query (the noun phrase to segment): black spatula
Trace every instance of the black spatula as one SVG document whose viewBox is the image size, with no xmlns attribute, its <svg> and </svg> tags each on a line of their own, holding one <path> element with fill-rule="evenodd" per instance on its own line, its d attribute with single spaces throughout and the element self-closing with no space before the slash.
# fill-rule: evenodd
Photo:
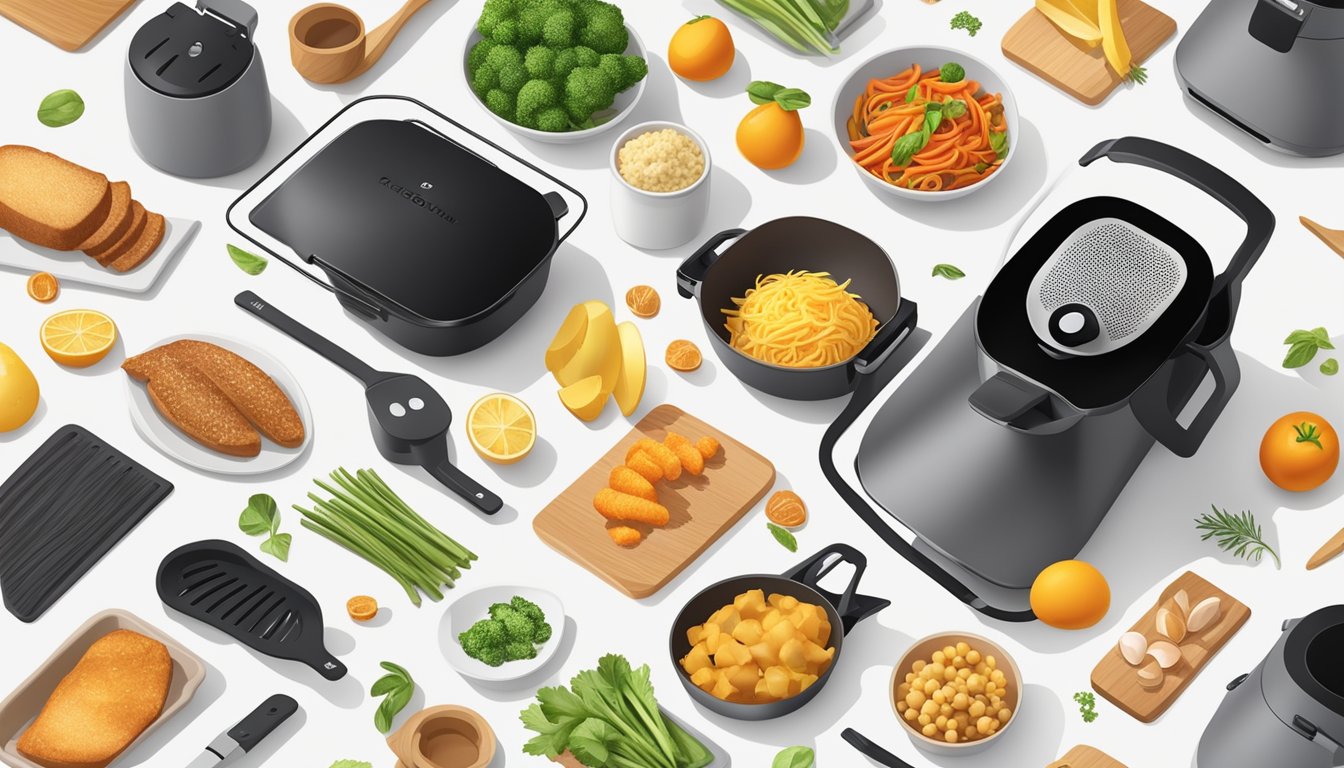
<svg viewBox="0 0 1344 768">
<path fill-rule="evenodd" d="M 377 371 L 351 354 L 274 307 L 249 290 L 236 295 L 236 304 L 319 354 L 360 380 L 365 387 L 371 429 L 380 454 L 394 463 L 420 466 L 443 485 L 484 513 L 493 514 L 502 507 L 502 500 L 458 469 L 450 460 L 446 435 L 452 420 L 451 410 L 439 394 L 424 380 L 414 375 Z"/>
<path fill-rule="evenodd" d="M 321 609 L 309 592 L 271 569 L 232 543 L 220 540 L 206 540 L 185 545 L 173 551 L 160 564 L 156 581 L 158 594 L 166 605 L 224 632 L 245 645 L 267 656 L 304 663 L 329 680 L 339 680 L 347 674 L 347 668 L 327 651 L 324 644 L 324 627 Z"/>
</svg>

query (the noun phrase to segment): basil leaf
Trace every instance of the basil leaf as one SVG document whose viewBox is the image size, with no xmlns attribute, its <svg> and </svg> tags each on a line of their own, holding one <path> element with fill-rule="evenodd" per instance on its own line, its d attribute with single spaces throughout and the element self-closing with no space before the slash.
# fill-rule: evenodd
<svg viewBox="0 0 1344 768">
<path fill-rule="evenodd" d="M 77 121 L 85 112 L 85 103 L 78 93 L 73 90 L 63 89 L 51 93 L 42 100 L 37 111 L 37 118 L 43 124 L 49 127 L 62 127 Z"/>
<path fill-rule="evenodd" d="M 916 132 L 902 137 L 894 143 L 891 154 L 893 165 L 907 167 L 913 158 L 927 143 L 927 137 L 921 132 Z"/>
<path fill-rule="evenodd" d="M 759 105 L 768 104 L 774 101 L 777 94 L 786 89 L 781 85 L 768 81 L 753 81 L 748 86 L 746 91 L 752 102 Z"/>
<path fill-rule="evenodd" d="M 1282 368 L 1293 369 L 1303 367 L 1312 361 L 1316 355 L 1319 349 L 1317 340 L 1302 341 L 1292 344 L 1283 361 Z"/>
<path fill-rule="evenodd" d="M 942 277 L 949 280 L 958 280 L 963 278 L 967 275 L 961 269 L 953 265 L 944 263 L 941 263 L 934 266 L 932 270 L 932 276 L 937 277 Z"/>
<path fill-rule="evenodd" d="M 267 494 L 256 494 L 249 498 L 248 506 L 241 513 L 239 519 L 239 527 L 241 531 L 250 536 L 273 534 L 278 530 L 280 519 L 275 500 Z"/>
<path fill-rule="evenodd" d="M 396 715 L 404 709 L 411 699 L 415 688 L 413 684 L 407 684 L 389 693 L 381 702 L 375 713 L 375 725 L 381 733 L 387 733 L 391 730 L 392 722 Z"/>
<path fill-rule="evenodd" d="M 940 109 L 934 110 L 926 111 L 923 130 L 926 136 L 925 143 L 927 144 L 928 139 L 937 129 L 940 125 L 943 119 L 943 113 Z"/>
<path fill-rule="evenodd" d="M 1328 376 L 1333 376 L 1338 373 L 1340 366 L 1338 360 L 1334 358 L 1329 358 L 1320 365 L 1319 369 L 1322 374 Z"/>
<path fill-rule="evenodd" d="M 248 274 L 255 276 L 261 274 L 266 268 L 269 262 L 265 258 L 243 250 L 230 244 L 225 247 L 235 265 Z"/>
<path fill-rule="evenodd" d="M 1285 339 L 1283 343 L 1288 344 L 1292 344 L 1305 341 L 1312 341 L 1320 339 L 1314 331 L 1304 330 L 1300 329 L 1294 331 Z M 1328 337 L 1325 339 L 1328 341 Z"/>
<path fill-rule="evenodd" d="M 1323 349 L 1333 349 L 1335 348 L 1326 329 L 1322 327 L 1318 327 L 1311 332 L 1316 339 L 1319 347 Z"/>
<path fill-rule="evenodd" d="M 280 533 L 272 536 L 263 542 L 260 547 L 263 552 L 270 554 L 277 558 L 283 562 L 287 562 L 290 548 L 292 543 L 292 535 L 287 533 Z"/>
<path fill-rule="evenodd" d="M 911 86 L 907 92 L 905 98 L 905 103 L 911 103 L 915 101 L 918 96 L 918 83 Z"/>
<path fill-rule="evenodd" d="M 965 116 L 968 111 L 967 105 L 963 100 L 956 99 L 945 102 L 942 109 L 944 116 L 950 119 L 956 119 Z"/>
<path fill-rule="evenodd" d="M 814 750 L 808 747 L 798 746 L 791 746 L 779 752 L 772 761 L 771 768 L 813 768 L 815 757 Z"/>
<path fill-rule="evenodd" d="M 380 662 L 380 667 L 392 674 L 400 677 L 408 683 L 413 683 L 413 680 L 409 672 L 404 668 L 391 662 L 385 661 Z"/>
<path fill-rule="evenodd" d="M 782 527 L 772 523 L 768 523 L 768 530 L 779 544 L 791 552 L 797 552 L 798 545 L 795 536 L 790 532 Z"/>
<path fill-rule="evenodd" d="M 396 674 L 387 674 L 375 681 L 370 690 L 370 695 L 376 697 L 385 695 L 405 685 L 407 680 Z"/>
<path fill-rule="evenodd" d="M 811 105 L 811 98 L 809 94 L 797 88 L 786 88 L 777 92 L 774 96 L 774 101 L 782 108 L 787 111 L 796 111 L 807 107 Z"/>
<path fill-rule="evenodd" d="M 998 159 L 1003 160 L 1007 156 L 1009 149 L 1009 143 L 1005 132 L 990 131 L 989 136 L 990 146 L 995 152 Z"/>
</svg>

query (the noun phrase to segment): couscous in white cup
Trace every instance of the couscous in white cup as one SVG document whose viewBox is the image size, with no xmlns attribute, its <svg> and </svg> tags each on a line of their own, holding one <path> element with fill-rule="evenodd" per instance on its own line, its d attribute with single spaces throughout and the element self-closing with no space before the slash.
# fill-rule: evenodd
<svg viewBox="0 0 1344 768">
<path fill-rule="evenodd" d="M 708 146 L 698 134 L 686 127 L 675 123 L 656 121 L 639 124 L 622 133 L 613 146 L 609 163 L 612 177 L 610 198 L 614 229 L 621 238 L 635 247 L 647 250 L 663 250 L 683 245 L 698 236 L 708 214 L 709 202 L 709 177 L 712 165 Z M 621 172 L 621 150 L 634 139 L 664 130 L 670 130 L 690 140 L 699 149 L 703 170 L 687 186 L 675 188 L 688 181 L 685 165 L 692 162 L 692 156 L 680 153 L 675 143 L 644 153 L 645 157 L 656 159 L 636 176 L 641 183 L 656 189 L 662 184 L 671 191 L 650 191 L 630 183 Z M 657 162 L 675 163 L 672 167 L 658 168 Z"/>
</svg>

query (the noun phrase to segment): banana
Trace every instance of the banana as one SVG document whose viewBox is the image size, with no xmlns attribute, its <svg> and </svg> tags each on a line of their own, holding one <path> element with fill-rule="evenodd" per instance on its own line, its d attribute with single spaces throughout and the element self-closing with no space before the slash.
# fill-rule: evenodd
<svg viewBox="0 0 1344 768">
<path fill-rule="evenodd" d="M 1117 0 L 1097 0 L 1098 20 L 1102 38 L 1103 51 L 1108 62 L 1118 75 L 1123 78 L 1131 76 L 1131 72 L 1134 68 L 1132 54 L 1121 26 L 1117 6 Z"/>
<path fill-rule="evenodd" d="M 1097 0 L 1091 0 L 1093 13 L 1089 15 L 1079 6 L 1087 4 L 1088 0 L 1051 0 L 1035 0 L 1036 8 L 1067 35 L 1092 48 L 1102 43 L 1103 37 L 1102 31 L 1097 23 L 1096 4 Z"/>
</svg>

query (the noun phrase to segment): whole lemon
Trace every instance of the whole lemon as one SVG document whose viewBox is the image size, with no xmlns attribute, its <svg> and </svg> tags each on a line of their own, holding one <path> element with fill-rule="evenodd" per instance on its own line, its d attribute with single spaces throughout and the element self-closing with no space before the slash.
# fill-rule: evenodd
<svg viewBox="0 0 1344 768">
<path fill-rule="evenodd" d="M 1068 560 L 1053 563 L 1038 574 L 1030 590 L 1030 605 L 1037 618 L 1046 624 L 1057 628 L 1073 630 L 1091 627 L 1103 619 L 1109 608 L 1111 598 L 1109 586 L 1103 575 L 1093 565 L 1077 560 Z"/>
<path fill-rule="evenodd" d="M 0 432 L 7 432 L 15 430 L 27 423 L 37 409 L 40 396 L 39 385 L 32 372 L 20 357 L 7 345 L 0 343 Z"/>
</svg>

